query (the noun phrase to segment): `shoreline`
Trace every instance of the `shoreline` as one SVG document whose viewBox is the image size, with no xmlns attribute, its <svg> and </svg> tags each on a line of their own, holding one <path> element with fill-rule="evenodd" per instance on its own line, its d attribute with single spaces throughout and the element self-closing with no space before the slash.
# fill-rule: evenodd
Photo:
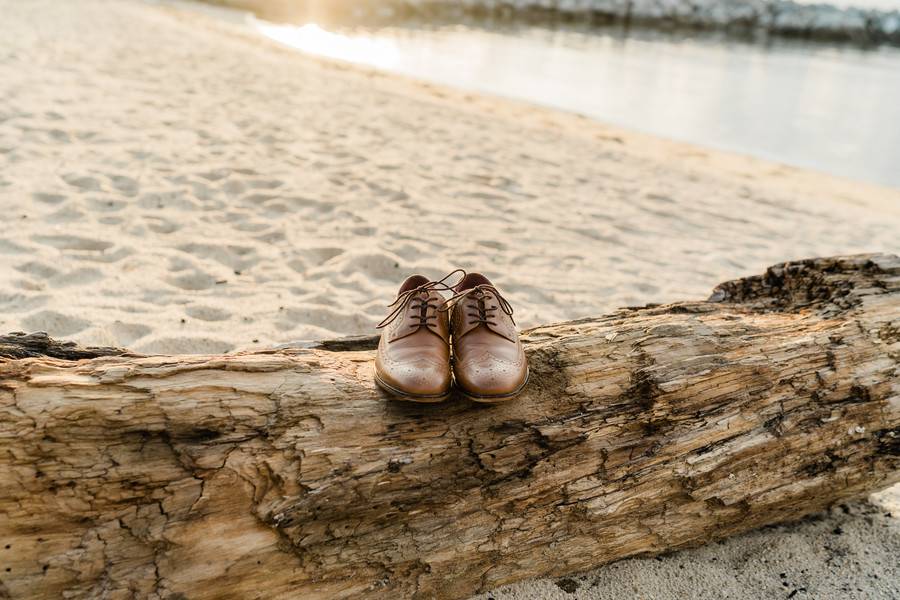
<svg viewBox="0 0 900 600">
<path fill-rule="evenodd" d="M 560 128 L 567 134 L 597 139 L 621 140 L 662 161 L 675 154 L 688 165 L 699 163 L 704 166 L 711 156 L 715 158 L 719 169 L 737 177 L 747 177 L 755 171 L 768 171 L 778 177 L 787 176 L 798 194 L 809 194 L 826 180 L 834 194 L 827 201 L 837 198 L 851 205 L 900 215 L 900 189 L 883 184 L 853 178 L 817 169 L 789 164 L 772 157 L 758 156 L 745 151 L 691 142 L 634 129 L 560 107 L 544 105 L 524 99 L 464 89 L 360 63 L 307 52 L 264 35 L 254 23 L 258 15 L 250 7 L 226 6 L 226 4 L 256 4 L 270 0 L 158 0 L 162 5 L 213 18 L 207 24 L 220 23 L 224 28 L 224 33 L 241 37 L 252 44 L 264 44 L 275 50 L 341 70 L 349 69 L 371 79 L 384 80 L 387 84 L 402 85 L 406 93 L 419 95 L 431 101 L 438 100 L 459 109 L 491 112 L 510 112 L 526 118 L 529 112 L 542 115 L 544 123 L 549 127 Z"/>
<path fill-rule="evenodd" d="M 181 6 L 217 16 L 236 25 L 245 24 L 254 33 L 298 53 L 414 80 L 443 89 L 455 89 L 464 95 L 485 96 L 585 118 L 607 127 L 725 153 L 752 158 L 826 175 L 898 190 L 900 185 L 883 160 L 866 160 L 865 155 L 888 147 L 891 140 L 863 126 L 855 129 L 849 116 L 832 124 L 835 139 L 844 139 L 846 161 L 831 149 L 831 139 L 821 131 L 829 127 L 829 122 L 809 122 L 806 127 L 816 126 L 806 144 L 815 144 L 820 150 L 806 152 L 798 141 L 808 132 L 793 129 L 776 107 L 778 99 L 756 109 L 738 102 L 734 114 L 721 125 L 684 110 L 667 119 L 654 116 L 641 122 L 641 116 L 618 102 L 602 99 L 602 85 L 621 85 L 633 90 L 624 97 L 632 103 L 641 101 L 634 87 L 653 88 L 653 82 L 639 76 L 606 76 L 582 87 L 593 95 L 600 94 L 596 102 L 572 100 L 579 94 L 580 86 L 553 75 L 552 68 L 564 72 L 577 64 L 577 46 L 512 45 L 515 29 L 445 31 L 439 27 L 434 34 L 405 36 L 406 30 L 389 29 L 384 33 L 330 31 L 315 25 L 299 27 L 275 24 L 258 18 L 253 12 L 203 3 L 187 3 Z M 719 68 L 710 67 L 702 77 L 690 64 L 698 55 L 714 64 L 728 56 L 725 38 L 692 39 L 682 47 L 660 35 L 657 53 L 672 49 L 671 64 L 676 73 L 693 78 L 690 85 L 703 86 L 727 76 L 730 84 L 739 84 L 739 79 Z M 512 67 L 509 53 L 516 50 L 532 53 L 542 49 L 558 52 L 556 62 L 535 66 L 567 92 L 564 100 L 529 89 L 526 77 L 503 77 L 503 69 Z M 617 73 L 629 64 L 641 72 L 653 55 L 646 50 L 610 53 L 605 59 L 594 58 L 595 52 L 584 52 L 585 68 L 606 68 Z M 485 75 L 479 78 L 458 77 L 453 73 L 454 48 L 468 49 L 467 60 L 478 61 L 481 52 L 493 48 L 499 53 L 496 61 L 479 66 Z M 787 45 L 771 65 L 782 78 L 785 60 L 795 60 L 794 53 L 806 48 Z M 768 53 L 760 51 L 758 44 L 749 43 L 750 56 L 735 68 L 750 68 L 758 60 L 769 61 Z M 843 83 L 828 79 L 827 71 L 819 67 L 807 74 L 808 86 Z M 672 104 L 683 107 L 689 94 L 683 87 L 673 91 Z M 656 38 L 635 35 L 621 39 L 642 41 L 637 47 L 656 45 Z M 417 53 L 428 56 L 435 55 L 432 71 L 413 57 Z M 745 125 L 758 119 L 765 121 L 764 132 L 757 135 Z M 649 102 L 655 114 L 666 114 L 662 101 Z M 700 93 L 696 102 L 716 102 L 718 98 Z M 778 84 L 778 75 L 770 81 L 757 82 L 757 86 Z M 847 69 L 855 63 L 837 62 L 835 69 Z M 778 145 L 775 141 L 789 136 L 790 143 Z M 681 122 L 695 122 L 693 129 L 680 126 Z M 500 77 L 505 83 L 496 85 L 490 77 Z M 724 110 L 726 106 L 710 105 L 713 111 Z M 809 58 L 810 68 L 822 61 Z M 787 92 L 781 100 L 790 101 L 793 95 Z M 832 109 L 841 104 L 832 97 Z M 597 56 L 603 57 L 605 51 L 600 46 Z M 880 107 L 890 112 L 885 101 Z"/>
<path fill-rule="evenodd" d="M 826 3 L 804 4 L 788 0 L 753 0 L 737 3 L 724 0 L 705 0 L 690 2 L 683 0 L 506 0 L 496 1 L 486 0 L 461 3 L 448 0 L 346 0 L 326 6 L 314 1 L 296 4 L 280 0 L 208 0 L 212 3 L 253 11 L 267 19 L 293 21 L 301 14 L 313 22 L 330 24 L 389 24 L 405 19 L 425 19 L 431 22 L 443 20 L 451 22 L 469 18 L 507 23 L 541 24 L 576 23 L 597 27 L 647 28 L 662 31 L 715 31 L 742 38 L 761 40 L 777 38 L 874 46 L 881 45 L 900 46 L 900 10 L 846 7 Z"/>
</svg>

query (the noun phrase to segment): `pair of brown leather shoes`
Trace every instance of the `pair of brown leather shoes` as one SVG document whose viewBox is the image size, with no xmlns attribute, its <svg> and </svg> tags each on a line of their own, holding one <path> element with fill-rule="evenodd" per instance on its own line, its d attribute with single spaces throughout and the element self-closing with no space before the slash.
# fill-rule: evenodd
<svg viewBox="0 0 900 600">
<path fill-rule="evenodd" d="M 440 280 L 432 282 L 420 275 L 412 275 L 402 285 L 395 300 L 390 306 L 394 310 L 377 327 L 383 329 L 375 361 L 375 380 L 378 386 L 399 399 L 421 402 L 441 402 L 451 395 L 454 380 L 459 391 L 474 401 L 492 403 L 513 399 L 524 387 L 529 374 L 526 359 L 512 316 L 513 310 L 494 285 L 483 275 L 457 270 Z M 445 282 L 459 273 L 464 277 L 453 287 Z M 452 298 L 445 299 L 441 291 L 452 292 Z"/>
</svg>

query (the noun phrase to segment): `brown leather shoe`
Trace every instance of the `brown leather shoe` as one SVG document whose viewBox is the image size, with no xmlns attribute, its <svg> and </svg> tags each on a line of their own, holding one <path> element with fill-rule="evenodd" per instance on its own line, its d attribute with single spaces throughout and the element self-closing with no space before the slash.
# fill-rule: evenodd
<svg viewBox="0 0 900 600">
<path fill-rule="evenodd" d="M 528 365 L 512 315 L 512 307 L 486 277 L 477 273 L 470 273 L 454 288 L 455 296 L 446 302 L 451 314 L 450 320 L 453 348 L 453 371 L 457 387 L 462 394 L 477 402 L 493 403 L 513 399 L 524 387 L 528 378 Z"/>
<path fill-rule="evenodd" d="M 376 327 L 383 329 L 376 356 L 374 377 L 377 385 L 398 399 L 420 402 L 439 402 L 448 398 L 452 388 L 450 361 L 450 338 L 447 312 L 437 310 L 446 302 L 439 290 L 453 290 L 445 282 L 455 271 L 440 281 L 431 281 L 420 275 L 412 275 L 401 286 L 396 300 L 389 306 L 395 309 Z"/>
</svg>

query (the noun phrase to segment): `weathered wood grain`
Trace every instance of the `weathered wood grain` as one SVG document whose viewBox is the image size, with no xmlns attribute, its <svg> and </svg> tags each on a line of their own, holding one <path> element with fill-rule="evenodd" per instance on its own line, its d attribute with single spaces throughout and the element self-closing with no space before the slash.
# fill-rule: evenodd
<svg viewBox="0 0 900 600">
<path fill-rule="evenodd" d="M 42 332 L 28 334 L 21 332 L 14 332 L 7 335 L 0 335 L 0 359 L 6 358 L 11 359 L 35 357 L 47 357 L 71 360 L 78 360 L 94 358 L 102 356 L 118 356 L 130 354 L 126 350 L 107 347 L 97 347 L 83 348 L 78 346 L 73 342 L 63 342 L 51 339 L 46 333 Z"/>
<path fill-rule="evenodd" d="M 366 339 L 325 344 L 322 349 L 287 349 L 223 356 L 135 356 L 116 349 L 82 350 L 30 335 L 1 338 L 0 383 L 0 598 L 458 598 L 526 577 L 566 574 L 625 557 L 691 546 L 775 522 L 793 519 L 900 480 L 900 258 L 873 255 L 793 262 L 771 268 L 765 275 L 722 284 L 708 301 L 621 310 L 609 316 L 540 327 L 525 333 L 534 377 L 519 401 L 490 408 L 459 401 L 433 406 L 388 402 L 371 383 L 372 354 Z"/>
</svg>

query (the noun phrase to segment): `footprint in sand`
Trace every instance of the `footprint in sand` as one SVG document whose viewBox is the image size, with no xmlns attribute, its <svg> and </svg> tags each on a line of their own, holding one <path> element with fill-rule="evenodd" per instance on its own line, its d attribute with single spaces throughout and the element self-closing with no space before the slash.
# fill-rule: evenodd
<svg viewBox="0 0 900 600">
<path fill-rule="evenodd" d="M 72 235 L 35 235 L 30 238 L 41 244 L 51 246 L 58 249 L 65 250 L 103 251 L 112 247 L 113 243 L 106 241 Z"/>
<path fill-rule="evenodd" d="M 74 255 L 70 257 L 75 260 L 111 264 L 117 262 L 134 254 L 135 252 L 133 248 L 129 247 L 119 247 L 113 252 L 97 253 Z"/>
<path fill-rule="evenodd" d="M 34 260 L 13 267 L 20 272 L 25 274 L 34 276 L 43 279 L 49 279 L 59 274 L 59 270 L 53 266 L 47 263 L 41 261 Z"/>
<path fill-rule="evenodd" d="M 104 273 L 96 268 L 82 267 L 55 276 L 50 280 L 51 288 L 84 285 L 98 282 L 104 279 Z"/>
<path fill-rule="evenodd" d="M 231 317 L 231 312 L 218 308 L 202 305 L 186 306 L 185 311 L 188 316 L 200 320 L 213 322 L 216 321 L 224 321 Z"/>
<path fill-rule="evenodd" d="M 78 221 L 84 219 L 86 213 L 72 206 L 65 206 L 47 216 L 45 219 L 48 223 L 55 224 L 63 224 Z"/>
<path fill-rule="evenodd" d="M 283 242 L 287 239 L 284 231 L 280 229 L 275 229 L 277 230 L 270 231 L 254 237 L 257 240 L 266 244 L 275 244 Z"/>
<path fill-rule="evenodd" d="M 401 259 L 396 256 L 385 253 L 363 253 L 352 255 L 346 258 L 344 263 L 339 271 L 344 274 L 362 273 L 371 278 L 387 281 L 396 281 L 401 270 Z"/>
<path fill-rule="evenodd" d="M 71 186 L 77 188 L 81 191 L 99 191 L 101 188 L 100 180 L 89 176 L 83 176 L 72 173 L 62 175 L 62 179 Z"/>
<path fill-rule="evenodd" d="M 49 296 L 45 295 L 36 295 L 17 293 L 5 293 L 0 290 L 0 314 L 20 313 L 34 310 L 43 306 L 47 303 Z"/>
<path fill-rule="evenodd" d="M 19 289 L 29 291 L 42 291 L 46 289 L 46 284 L 42 281 L 37 281 L 30 279 L 16 279 L 9 282 L 10 286 Z"/>
<path fill-rule="evenodd" d="M 424 244 L 405 242 L 398 244 L 388 244 L 387 248 L 391 253 L 400 257 L 405 261 L 416 262 L 424 256 L 427 256 L 433 249 Z"/>
<path fill-rule="evenodd" d="M 116 175 L 107 175 L 113 187 L 126 196 L 132 196 L 136 195 L 140 187 L 138 181 L 128 176 Z"/>
<path fill-rule="evenodd" d="M 476 242 L 479 246 L 499 251 L 504 251 L 507 249 L 507 245 L 501 242 L 492 240 L 479 240 Z"/>
<path fill-rule="evenodd" d="M 50 310 L 45 310 L 32 314 L 26 317 L 22 322 L 28 331 L 42 331 L 47 333 L 51 336 L 69 336 L 84 330 L 92 324 L 88 321 L 80 318 Z"/>
<path fill-rule="evenodd" d="M 284 197 L 283 200 L 292 205 L 293 210 L 307 211 L 316 212 L 320 214 L 323 214 L 331 212 L 335 209 L 335 205 L 336 204 L 302 197 Z"/>
<path fill-rule="evenodd" d="M 269 229 L 273 224 L 264 220 L 257 221 L 250 219 L 245 219 L 233 224 L 232 228 L 237 231 L 253 233 L 258 233 Z"/>
<path fill-rule="evenodd" d="M 306 272 L 307 268 L 307 264 L 303 259 L 299 258 L 295 258 L 286 262 L 287 266 L 296 272 L 302 274 Z"/>
<path fill-rule="evenodd" d="M 235 180 L 228 180 L 222 187 L 223 191 L 230 196 L 236 196 L 241 194 L 245 191 L 246 187 L 242 182 Z"/>
<path fill-rule="evenodd" d="M 234 346 L 227 342 L 213 338 L 197 337 L 162 337 L 149 340 L 137 346 L 134 350 L 146 354 L 219 354 L 229 352 Z"/>
<path fill-rule="evenodd" d="M 132 344 L 137 340 L 151 333 L 152 329 L 148 326 L 136 323 L 125 323 L 120 321 L 117 321 L 107 326 L 108 331 L 116 341 L 117 345 L 122 346 L 128 346 Z"/>
<path fill-rule="evenodd" d="M 63 130 L 59 129 L 49 129 L 45 131 L 47 135 L 50 140 L 61 143 L 69 143 L 72 141 L 69 133 Z"/>
<path fill-rule="evenodd" d="M 344 253 L 345 249 L 334 247 L 321 247 L 317 248 L 296 249 L 296 253 L 315 267 L 325 263 L 334 258 Z"/>
<path fill-rule="evenodd" d="M 96 197 L 88 199 L 89 208 L 93 211 L 98 212 L 113 212 L 121 210 L 127 207 L 129 203 L 120 199 L 105 197 Z"/>
<path fill-rule="evenodd" d="M 261 203 L 264 210 L 261 212 L 263 216 L 270 218 L 278 218 L 293 212 L 293 208 L 283 201 L 279 199 L 270 199 Z"/>
<path fill-rule="evenodd" d="M 240 271 L 247 269 L 261 262 L 255 248 L 251 246 L 206 244 L 191 243 L 177 246 L 177 249 L 192 256 L 215 261 L 233 270 Z"/>
<path fill-rule="evenodd" d="M 155 192 L 141 194 L 137 202 L 139 208 L 146 210 L 157 210 L 166 208 L 187 211 L 198 211 L 199 205 L 186 195 L 184 191 L 179 190 L 177 191 Z"/>
<path fill-rule="evenodd" d="M 199 173 L 199 176 L 210 181 L 218 181 L 222 179 L 227 178 L 231 173 L 231 169 L 225 168 L 221 168 L 210 171 L 202 173 Z"/>
<path fill-rule="evenodd" d="M 59 194 L 38 192 L 32 194 L 32 198 L 40 202 L 53 205 L 58 204 L 66 200 L 66 196 Z"/>
<path fill-rule="evenodd" d="M 194 271 L 174 277 L 167 278 L 168 283 L 185 291 L 199 291 L 211 288 L 216 285 L 217 278 L 207 273 L 200 271 Z"/>
<path fill-rule="evenodd" d="M 169 257 L 168 264 L 168 270 L 174 272 L 184 271 L 189 269 L 198 270 L 194 262 L 190 258 L 186 256 L 175 255 Z"/>
<path fill-rule="evenodd" d="M 0 239 L 0 254 L 22 254 L 27 252 L 26 248 L 7 240 Z"/>
<path fill-rule="evenodd" d="M 146 222 L 149 229 L 155 233 L 162 234 L 170 234 L 178 231 L 181 227 L 180 225 L 162 217 L 148 215 L 143 217 Z"/>
<path fill-rule="evenodd" d="M 241 199 L 241 203 L 248 204 L 255 206 L 263 205 L 272 201 L 279 200 L 279 196 L 275 194 L 258 193 L 246 194 Z"/>
<path fill-rule="evenodd" d="M 258 180 L 250 180 L 246 182 L 247 186 L 254 189 L 275 189 L 284 185 L 284 182 L 280 180 L 274 179 L 270 180 L 260 179 Z"/>
<path fill-rule="evenodd" d="M 376 322 L 355 310 L 343 312 L 329 308 L 309 306 L 305 308 L 289 308 L 279 313 L 279 317 L 274 324 L 280 331 L 287 331 L 301 325 L 314 325 L 332 331 L 359 332 L 370 330 Z"/>
</svg>

